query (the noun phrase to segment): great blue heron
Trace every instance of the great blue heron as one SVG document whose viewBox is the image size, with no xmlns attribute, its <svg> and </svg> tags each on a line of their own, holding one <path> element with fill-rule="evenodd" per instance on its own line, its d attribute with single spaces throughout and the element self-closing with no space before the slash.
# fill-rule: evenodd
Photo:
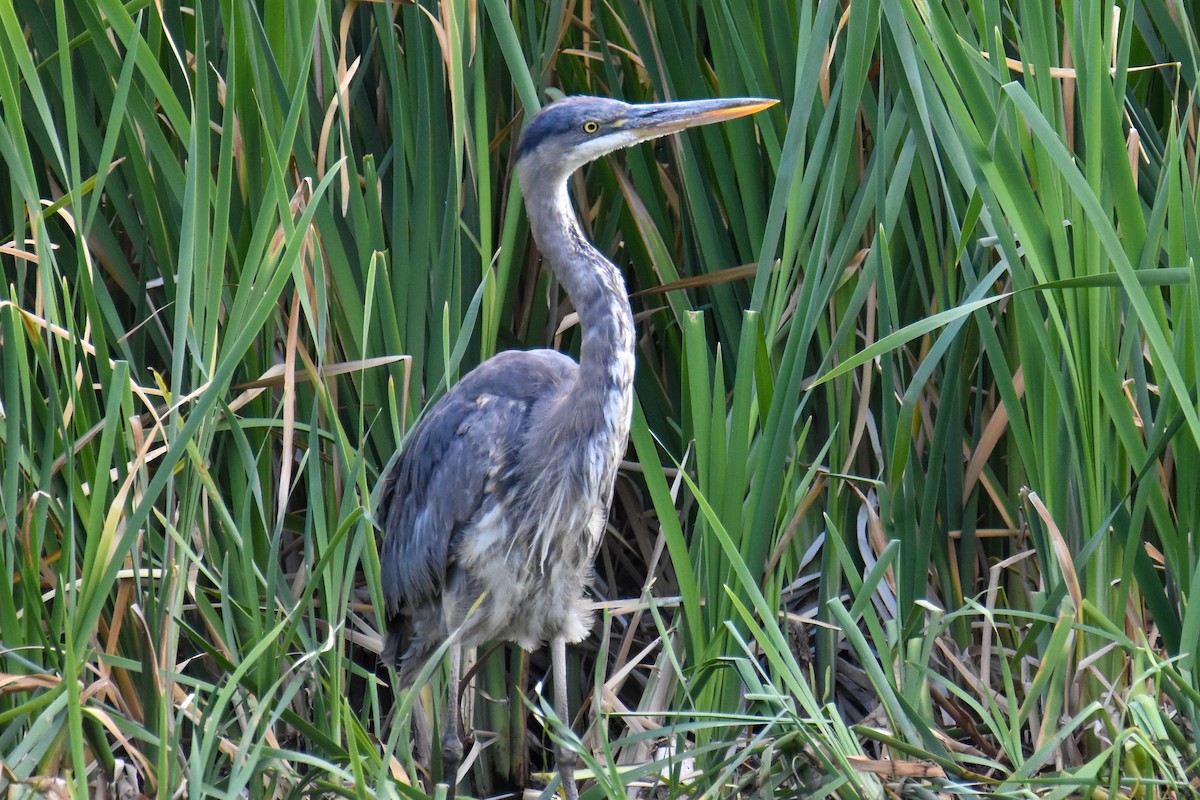
<svg viewBox="0 0 1200 800">
<path fill-rule="evenodd" d="M 634 322 L 621 272 L 584 237 L 568 197 L 567 178 L 581 166 L 615 150 L 694 126 L 732 119 L 767 108 L 777 101 L 745 98 L 633 105 L 594 97 L 568 97 L 547 106 L 530 121 L 518 146 L 517 165 L 534 240 L 576 308 L 583 333 L 579 364 L 556 350 L 505 351 L 479 365 L 438 401 L 417 426 L 380 490 L 380 515 L 385 534 L 381 578 L 389 612 L 385 660 L 396 665 L 401 686 L 409 686 L 432 653 L 461 626 L 449 653 L 449 701 L 442 741 L 444 768 L 452 798 L 463 751 L 459 728 L 458 696 L 462 649 L 494 640 L 511 641 L 530 651 L 551 644 L 555 713 L 568 726 L 565 645 L 587 637 L 593 617 L 584 597 L 611 500 L 616 468 L 626 448 L 631 419 L 634 352 Z M 555 758 L 568 799 L 576 800 L 575 753 L 559 745 Z"/>
</svg>

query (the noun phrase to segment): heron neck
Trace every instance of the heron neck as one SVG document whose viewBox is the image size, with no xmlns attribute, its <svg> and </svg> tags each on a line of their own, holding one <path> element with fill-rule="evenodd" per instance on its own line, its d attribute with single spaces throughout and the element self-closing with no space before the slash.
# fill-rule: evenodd
<svg viewBox="0 0 1200 800">
<path fill-rule="evenodd" d="M 562 181 L 555 192 L 537 193 L 526 199 L 533 235 L 543 256 L 547 260 L 575 306 L 583 333 L 577 393 L 588 395 L 595 393 L 599 402 L 611 402 L 611 393 L 617 391 L 627 406 L 631 391 L 633 371 L 634 331 L 632 314 L 623 278 L 617 267 L 600 253 L 586 238 L 573 211 L 567 192 L 566 182 Z"/>
</svg>

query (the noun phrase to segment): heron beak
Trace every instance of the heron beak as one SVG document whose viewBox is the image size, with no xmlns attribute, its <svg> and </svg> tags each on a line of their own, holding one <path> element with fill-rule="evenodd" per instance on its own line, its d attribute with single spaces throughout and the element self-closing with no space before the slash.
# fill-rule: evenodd
<svg viewBox="0 0 1200 800">
<path fill-rule="evenodd" d="M 759 98 L 727 98 L 719 99 L 661 103 L 634 106 L 625 127 L 643 139 L 655 138 L 691 127 L 726 121 L 758 112 L 776 104 L 779 100 Z"/>
</svg>

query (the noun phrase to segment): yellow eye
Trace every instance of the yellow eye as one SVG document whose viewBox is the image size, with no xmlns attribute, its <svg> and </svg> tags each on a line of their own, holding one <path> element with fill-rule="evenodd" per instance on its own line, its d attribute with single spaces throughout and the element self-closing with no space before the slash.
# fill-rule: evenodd
<svg viewBox="0 0 1200 800">
<path fill-rule="evenodd" d="M 599 128 L 598 122 L 588 120 L 583 125 L 583 131 L 589 134 L 593 134 L 597 132 Z"/>
</svg>

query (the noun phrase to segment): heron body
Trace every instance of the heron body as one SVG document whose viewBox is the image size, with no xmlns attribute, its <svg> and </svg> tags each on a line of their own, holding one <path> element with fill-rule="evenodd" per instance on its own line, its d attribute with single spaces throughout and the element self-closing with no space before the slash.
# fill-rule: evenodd
<svg viewBox="0 0 1200 800">
<path fill-rule="evenodd" d="M 530 651 L 559 636 L 576 643 L 590 631 L 590 617 L 583 600 L 618 464 L 628 434 L 633 361 L 594 401 L 614 406 L 603 417 L 590 414 L 572 393 L 582 371 L 568 356 L 549 350 L 503 352 L 474 369 L 435 406 L 412 435 L 406 454 L 391 473 L 382 494 L 391 500 L 382 518 L 386 531 L 410 531 L 416 535 L 387 537 L 382 561 L 384 586 L 392 587 L 388 601 L 404 600 L 390 623 L 384 658 L 397 666 L 405 686 L 450 633 L 449 623 L 462 624 L 461 645 L 469 647 L 495 640 L 512 641 Z M 452 491 L 450 502 L 418 504 L 402 500 L 436 491 Z M 468 617 L 467 612 L 481 596 L 485 601 Z"/>
<path fill-rule="evenodd" d="M 584 596 L 605 524 L 618 464 L 627 445 L 631 417 L 634 362 L 634 323 L 622 275 L 583 235 L 567 194 L 567 177 L 584 164 L 614 150 L 695 125 L 742 116 L 770 106 L 776 101 L 745 99 L 633 105 L 600 98 L 573 97 L 549 105 L 530 121 L 519 144 L 517 162 L 532 233 L 540 251 L 577 309 L 582 335 L 579 363 L 553 350 L 508 351 L 485 361 L 456 384 L 420 421 L 380 488 L 380 517 L 383 528 L 382 581 L 389 614 L 384 659 L 396 666 L 401 685 L 408 685 L 445 638 L 459 631 L 450 651 L 451 696 L 456 703 L 462 648 L 494 640 L 515 642 L 529 651 L 551 642 L 557 715 L 567 723 L 564 645 L 585 639 L 593 622 Z M 450 713 L 442 745 L 448 772 L 456 772 L 462 753 L 456 713 Z M 576 797 L 573 754 L 560 749 L 556 755 L 568 799 Z"/>
</svg>

